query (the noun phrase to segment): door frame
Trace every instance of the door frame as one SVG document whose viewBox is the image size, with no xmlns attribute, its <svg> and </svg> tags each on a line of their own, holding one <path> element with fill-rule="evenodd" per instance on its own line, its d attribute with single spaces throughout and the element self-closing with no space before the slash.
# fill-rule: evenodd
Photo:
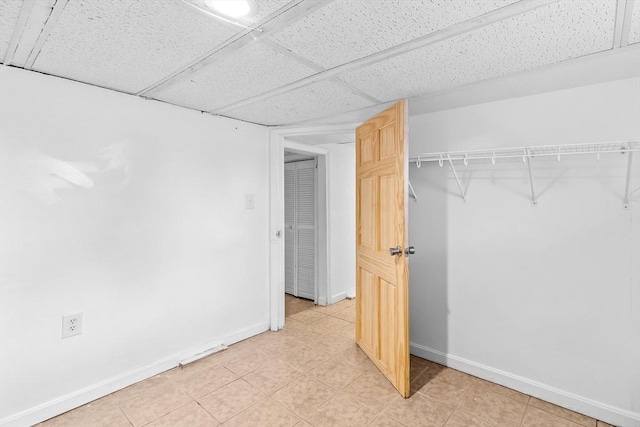
<svg viewBox="0 0 640 427">
<path fill-rule="evenodd" d="M 319 247 L 318 282 L 316 289 L 324 285 L 328 303 L 331 297 L 331 289 L 330 276 L 331 269 L 329 253 L 330 241 L 329 216 L 330 210 L 330 188 L 329 184 L 330 170 L 330 151 L 325 148 L 294 142 L 290 139 L 300 136 L 323 135 L 337 133 L 354 132 L 359 123 L 348 123 L 335 125 L 300 127 L 285 127 L 272 129 L 270 133 L 270 202 L 269 259 L 270 269 L 269 275 L 270 305 L 270 327 L 273 332 L 283 328 L 285 320 L 284 291 L 284 265 L 285 259 L 284 252 L 285 248 L 284 241 L 284 152 L 289 151 L 318 157 L 318 191 L 320 216 L 318 223 L 318 240 L 324 240 L 325 244 Z M 324 185 L 324 197 L 319 189 Z M 318 296 L 316 291 L 316 303 L 318 303 Z"/>
</svg>

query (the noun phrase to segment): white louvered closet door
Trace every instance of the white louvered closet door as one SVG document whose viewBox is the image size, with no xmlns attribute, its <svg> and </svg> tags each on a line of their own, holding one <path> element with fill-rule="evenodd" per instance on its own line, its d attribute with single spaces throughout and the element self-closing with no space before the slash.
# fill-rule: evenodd
<svg viewBox="0 0 640 427">
<path fill-rule="evenodd" d="M 285 293 L 295 295 L 295 176 L 296 172 L 295 167 L 295 163 L 286 163 L 284 172 L 285 226 Z"/>
<path fill-rule="evenodd" d="M 317 227 L 316 208 L 316 164 L 315 160 L 285 164 L 285 292 L 290 293 L 296 296 L 313 300 L 315 296 L 316 275 L 317 271 L 316 252 Z"/>
</svg>

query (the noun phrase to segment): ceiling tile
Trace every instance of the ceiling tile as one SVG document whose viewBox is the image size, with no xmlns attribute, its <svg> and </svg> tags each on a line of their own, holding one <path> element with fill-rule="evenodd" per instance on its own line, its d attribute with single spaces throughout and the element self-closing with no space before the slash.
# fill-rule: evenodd
<svg viewBox="0 0 640 427">
<path fill-rule="evenodd" d="M 456 37 L 379 63 L 344 75 L 340 78 L 355 87 L 379 99 L 386 101 L 415 96 L 531 69 L 612 48 L 616 7 L 616 0 L 578 0 L 574 1 L 561 1 Z"/>
<path fill-rule="evenodd" d="M 314 118 L 318 118 L 349 111 L 373 105 L 372 102 L 350 91 L 340 84 L 329 81 L 324 81 L 311 85 L 234 110 L 224 113 L 225 116 L 260 124 L 271 125 L 291 124 Z"/>
<path fill-rule="evenodd" d="M 630 30 L 628 39 L 628 43 L 632 44 L 640 42 L 640 0 L 636 0 L 630 3 L 633 7 L 632 17 L 631 19 Z"/>
<path fill-rule="evenodd" d="M 517 0 L 433 0 L 429 1 L 399 0 L 372 1 L 367 0 L 335 0 L 301 20 L 280 32 L 270 36 L 271 40 L 327 69 L 411 40 L 515 2 Z"/>
<path fill-rule="evenodd" d="M 238 29 L 233 29 L 211 17 L 184 4 L 179 0 L 160 1 L 152 0 L 76 0 L 68 4 L 34 64 L 36 70 L 122 91 L 135 93 L 160 80 L 198 57 L 237 33 Z"/>
<path fill-rule="evenodd" d="M 228 57 L 207 67 L 189 79 L 172 86 L 159 94 L 156 98 L 174 104 L 205 111 L 210 111 L 281 86 L 312 74 L 315 70 L 293 60 L 286 55 L 268 46 L 255 41 L 248 46 L 235 52 Z"/>
<path fill-rule="evenodd" d="M 0 2 L 0 61 L 4 62 L 5 55 L 13 33 L 14 28 L 20 12 L 22 4 L 22 0 L 4 0 Z"/>
</svg>

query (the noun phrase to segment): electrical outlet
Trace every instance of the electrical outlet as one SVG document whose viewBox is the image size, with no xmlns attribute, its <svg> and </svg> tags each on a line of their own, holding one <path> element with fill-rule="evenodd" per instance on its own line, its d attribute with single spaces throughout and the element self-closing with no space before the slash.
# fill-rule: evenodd
<svg viewBox="0 0 640 427">
<path fill-rule="evenodd" d="M 63 316 L 62 321 L 62 339 L 82 334 L 82 313 L 76 313 Z"/>
</svg>

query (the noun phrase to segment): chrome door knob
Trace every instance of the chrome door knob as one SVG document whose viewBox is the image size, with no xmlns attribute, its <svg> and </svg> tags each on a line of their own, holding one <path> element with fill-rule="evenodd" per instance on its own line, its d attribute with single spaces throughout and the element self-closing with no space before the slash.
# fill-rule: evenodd
<svg viewBox="0 0 640 427">
<path fill-rule="evenodd" d="M 389 249 L 389 254 L 392 256 L 401 256 L 402 254 L 402 250 L 401 246 L 397 246 L 397 247 Z"/>
<path fill-rule="evenodd" d="M 410 255 L 415 254 L 415 248 L 412 246 L 410 246 L 405 249 L 405 254 Z"/>
</svg>

